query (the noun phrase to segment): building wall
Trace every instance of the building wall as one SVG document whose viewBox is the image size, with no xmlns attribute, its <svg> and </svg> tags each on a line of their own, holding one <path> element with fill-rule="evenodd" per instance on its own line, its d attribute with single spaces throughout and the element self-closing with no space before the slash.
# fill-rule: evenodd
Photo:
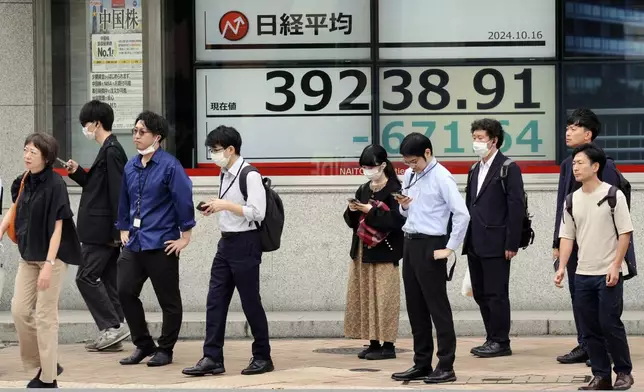
<svg viewBox="0 0 644 392">
<path fill-rule="evenodd" d="M 286 223 L 281 250 L 264 255 L 261 273 L 261 294 L 267 311 L 342 311 L 345 305 L 347 270 L 351 234 L 341 216 L 346 205 L 346 198 L 354 194 L 356 187 L 325 188 L 321 187 L 277 187 L 285 203 Z M 552 235 L 556 197 L 556 175 L 526 175 L 530 211 L 535 215 L 533 226 L 536 233 L 535 243 L 519 253 L 512 263 L 510 290 L 512 308 L 516 310 L 570 310 L 568 289 L 558 289 L 554 286 L 551 253 Z M 185 311 L 205 311 L 210 268 L 216 249 L 219 233 L 215 217 L 198 216 L 191 243 L 183 252 L 180 263 L 181 288 Z M 447 285 L 454 310 L 476 310 L 474 300 L 460 295 L 461 285 L 467 262 L 465 257 L 460 255 L 453 281 Z M 75 285 L 74 278 L 76 267 L 70 267 L 59 306 L 63 309 L 86 309 Z M 18 253 L 15 246 L 8 246 L 4 258 L 8 272 L 7 285 L 0 301 L 0 310 L 9 309 Z M 633 181 L 633 218 L 636 229 L 644 225 L 644 210 L 638 207 L 644 204 L 644 197 L 642 175 L 627 176 Z M 644 288 L 643 278 L 639 277 L 626 283 L 625 304 L 627 310 L 644 310 L 644 306 L 637 296 Z M 195 203 L 216 196 L 213 178 L 193 177 Z M 149 281 L 141 297 L 147 310 L 160 310 Z M 644 255 L 644 236 L 641 231 L 636 231 L 637 254 Z M 76 212 L 79 200 L 79 188 L 70 186 L 73 208 Z M 236 293 L 230 310 L 241 311 Z M 457 175 L 457 179 L 463 188 L 465 175 Z M 401 306 L 405 309 L 404 294 L 401 287 Z"/>
</svg>

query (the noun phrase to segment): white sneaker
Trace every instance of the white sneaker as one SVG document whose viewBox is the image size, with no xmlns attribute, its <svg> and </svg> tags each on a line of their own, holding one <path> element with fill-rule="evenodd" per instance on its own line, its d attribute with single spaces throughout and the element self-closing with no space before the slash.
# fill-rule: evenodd
<svg viewBox="0 0 644 392">
<path fill-rule="evenodd" d="M 95 346 L 97 350 L 102 350 L 126 339 L 130 336 L 130 332 L 126 325 L 121 324 L 120 328 L 109 328 L 106 330 L 97 338 Z"/>
</svg>

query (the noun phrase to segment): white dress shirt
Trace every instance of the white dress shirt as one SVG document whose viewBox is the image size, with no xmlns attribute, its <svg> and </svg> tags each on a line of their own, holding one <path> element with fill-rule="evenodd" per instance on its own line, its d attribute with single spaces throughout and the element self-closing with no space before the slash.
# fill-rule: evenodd
<svg viewBox="0 0 644 392">
<path fill-rule="evenodd" d="M 477 197 L 479 193 L 486 177 L 488 173 L 492 163 L 494 160 L 498 152 L 498 150 L 496 150 L 489 158 L 486 163 L 482 159 L 479 163 L 479 169 L 477 187 Z"/>
<path fill-rule="evenodd" d="M 246 178 L 247 184 L 247 201 L 244 200 L 239 184 L 240 177 L 235 178 L 240 171 L 249 164 L 240 156 L 230 169 L 222 168 L 223 177 L 218 194 L 221 199 L 230 201 L 243 206 L 243 216 L 239 216 L 232 212 L 224 210 L 217 213 L 220 230 L 223 232 L 240 232 L 258 229 L 254 222 L 261 223 L 265 217 L 266 205 L 266 195 L 262 180 L 261 174 L 255 171 L 249 172 Z"/>
</svg>

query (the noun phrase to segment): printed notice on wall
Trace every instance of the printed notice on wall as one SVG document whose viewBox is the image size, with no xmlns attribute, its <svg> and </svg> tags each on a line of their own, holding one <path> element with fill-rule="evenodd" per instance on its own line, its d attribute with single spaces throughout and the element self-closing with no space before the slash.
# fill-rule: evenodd
<svg viewBox="0 0 644 392">
<path fill-rule="evenodd" d="M 101 73 L 91 73 L 91 98 L 108 103 L 113 109 L 115 117 L 113 127 L 113 129 L 131 129 L 133 125 L 134 120 L 142 109 L 143 103 L 143 76 L 142 72 L 101 72 Z"/>
<path fill-rule="evenodd" d="M 92 72 L 136 71 L 142 72 L 143 47 L 142 34 L 96 34 L 92 35 Z"/>
</svg>

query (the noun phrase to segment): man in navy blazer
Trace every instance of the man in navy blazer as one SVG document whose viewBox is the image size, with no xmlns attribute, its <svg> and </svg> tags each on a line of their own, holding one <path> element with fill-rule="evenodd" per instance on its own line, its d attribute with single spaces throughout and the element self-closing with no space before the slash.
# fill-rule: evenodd
<svg viewBox="0 0 644 392">
<path fill-rule="evenodd" d="M 595 113 L 588 109 L 577 109 L 567 118 L 566 143 L 567 147 L 573 149 L 581 145 L 593 142 L 600 133 L 601 124 Z M 568 156 L 560 165 L 560 176 L 557 195 L 556 215 L 553 240 L 553 259 L 559 259 L 559 230 L 561 222 L 564 202 L 566 195 L 575 191 L 581 187 L 581 183 L 575 181 L 572 170 L 572 156 Z M 579 317 L 573 306 L 573 313 L 577 331 L 577 337 L 578 345 L 567 354 L 557 357 L 557 361 L 564 364 L 583 363 L 589 360 L 579 324 Z M 574 277 L 577 266 L 577 245 L 575 241 L 567 266 L 568 282 L 572 303 L 575 299 L 575 281 Z M 619 185 L 619 177 L 613 159 L 608 159 L 602 173 L 598 174 L 601 180 L 612 185 Z M 633 254 L 632 241 L 628 253 Z"/>
<path fill-rule="evenodd" d="M 483 119 L 472 122 L 473 150 L 482 159 L 473 167 L 466 190 L 466 202 L 471 217 L 463 248 L 463 254 L 467 256 L 474 298 L 480 309 L 486 331 L 486 343 L 471 350 L 472 354 L 485 358 L 511 355 L 509 334 L 510 325 L 509 279 L 511 260 L 517 254 L 521 237 L 525 206 L 524 188 L 521 171 L 518 165 L 511 161 L 507 166 L 507 176 L 502 180 L 501 175 L 502 168 L 508 159 L 498 149 L 503 145 L 504 133 L 499 121 L 492 119 Z"/>
</svg>

